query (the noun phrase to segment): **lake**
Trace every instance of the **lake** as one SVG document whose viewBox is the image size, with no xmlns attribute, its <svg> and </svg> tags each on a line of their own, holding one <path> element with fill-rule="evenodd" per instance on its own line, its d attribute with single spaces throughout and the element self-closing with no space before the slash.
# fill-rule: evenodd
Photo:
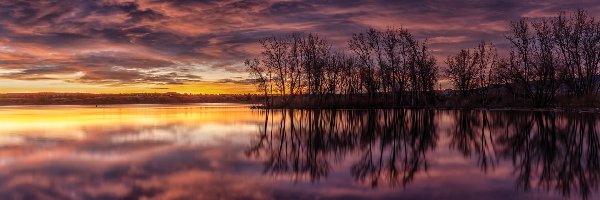
<svg viewBox="0 0 600 200">
<path fill-rule="evenodd" d="M 93 107 L 85 106 L 30 106 L 0 107 L 0 199 L 566 199 L 600 199 L 598 189 L 600 174 L 600 115 L 588 113 L 554 112 L 419 110 L 252 110 L 249 105 L 231 104 L 191 104 L 187 105 L 121 105 Z"/>
</svg>

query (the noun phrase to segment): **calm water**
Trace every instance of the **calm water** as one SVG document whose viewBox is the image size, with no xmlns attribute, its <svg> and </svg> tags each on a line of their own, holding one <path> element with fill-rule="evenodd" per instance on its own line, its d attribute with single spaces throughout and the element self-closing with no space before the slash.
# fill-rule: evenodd
<svg viewBox="0 0 600 200">
<path fill-rule="evenodd" d="M 600 118 L 597 114 L 490 111 L 370 110 L 322 111 L 292 110 L 258 111 L 243 105 L 225 104 L 174 106 L 115 106 L 98 108 L 75 106 L 0 107 L 0 199 L 315 199 L 570 199 L 599 199 L 598 188 L 600 173 Z"/>
</svg>

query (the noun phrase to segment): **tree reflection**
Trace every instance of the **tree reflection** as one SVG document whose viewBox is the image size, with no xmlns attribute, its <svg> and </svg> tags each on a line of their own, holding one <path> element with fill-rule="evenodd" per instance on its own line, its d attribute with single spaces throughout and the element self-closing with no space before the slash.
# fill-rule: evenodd
<svg viewBox="0 0 600 200">
<path fill-rule="evenodd" d="M 488 170 L 489 167 L 493 167 L 497 162 L 494 140 L 491 129 L 498 126 L 497 120 L 492 120 L 491 124 L 488 118 L 496 116 L 490 116 L 489 113 L 480 111 L 462 111 L 460 112 L 455 112 L 454 118 L 456 121 L 454 128 L 450 135 L 451 138 L 450 147 L 457 150 L 466 157 L 470 157 L 475 153 L 477 157 L 477 162 L 479 166 L 484 172 Z"/>
<path fill-rule="evenodd" d="M 518 188 L 527 191 L 534 188 L 556 191 L 566 197 L 576 194 L 583 198 L 589 198 L 591 193 L 598 190 L 598 181 L 600 174 L 600 142 L 596 125 L 599 121 L 597 116 L 589 114 L 538 112 L 472 111 L 395 110 L 267 110 L 260 113 L 265 119 L 258 135 L 246 154 L 265 160 L 265 173 L 277 176 L 290 177 L 295 180 L 304 180 L 317 181 L 327 177 L 336 165 L 346 160 L 351 162 L 350 171 L 355 180 L 376 187 L 382 184 L 406 186 L 419 174 L 428 169 L 428 155 L 434 151 L 439 140 L 440 123 L 452 123 L 447 130 L 450 150 L 458 152 L 468 159 L 476 159 L 478 165 L 483 172 L 491 171 L 501 162 L 508 162 L 512 163 Z M 445 117 L 451 122 L 440 120 Z"/>
<path fill-rule="evenodd" d="M 517 176 L 517 183 L 520 188 L 528 190 L 535 184 L 547 190 L 555 190 L 566 196 L 570 196 L 572 192 L 578 192 L 582 198 L 587 198 L 592 191 L 598 189 L 599 165 L 599 146 L 598 133 L 596 127 L 597 117 L 593 115 L 578 114 L 564 115 L 559 116 L 555 113 L 538 112 L 534 114 L 514 116 L 521 120 L 512 120 L 513 124 L 506 124 L 515 130 L 499 136 L 498 141 L 503 147 L 502 154 L 513 162 Z"/>
<path fill-rule="evenodd" d="M 386 111 L 376 112 L 372 111 L 367 113 L 367 127 L 362 129 L 359 151 L 362 153 L 358 162 L 353 165 L 351 171 L 353 175 L 357 180 L 370 183 L 373 187 L 377 186 L 380 182 L 386 182 L 395 185 L 399 183 L 405 185 L 410 182 L 419 171 L 427 169 L 427 163 L 426 154 L 434 149 L 438 137 L 435 131 L 434 116 L 434 112 L 429 110 L 421 110 L 409 111 L 401 110 L 399 111 Z"/>
<path fill-rule="evenodd" d="M 494 162 L 499 159 L 513 162 L 517 185 L 520 189 L 527 191 L 535 187 L 547 190 L 555 190 L 567 197 L 576 192 L 583 198 L 588 198 L 591 192 L 598 189 L 599 166 L 599 142 L 597 129 L 598 117 L 592 114 L 584 114 L 541 112 L 494 112 L 472 111 L 457 111 L 452 113 L 455 120 L 454 130 L 450 131 L 452 148 L 460 152 L 466 157 L 477 155 L 478 163 L 483 171 L 487 171 L 488 161 Z"/>
<path fill-rule="evenodd" d="M 415 110 L 411 111 L 401 110 L 388 111 L 380 110 L 348 110 L 344 111 L 326 110 L 316 111 L 296 110 L 270 110 L 263 113 L 266 119 L 271 119 L 266 126 L 261 128 L 260 135 L 248 152 L 250 156 L 266 156 L 265 172 L 277 175 L 283 174 L 292 176 L 295 180 L 306 178 L 315 181 L 327 176 L 331 169 L 331 165 L 344 159 L 348 154 L 357 153 L 359 158 L 352 166 L 351 171 L 356 180 L 368 183 L 374 187 L 383 182 L 395 185 L 399 183 L 404 185 L 410 182 L 416 173 L 427 168 L 426 154 L 435 148 L 437 137 L 434 121 L 434 112 L 429 110 Z M 274 118 L 279 119 L 275 123 Z"/>
</svg>

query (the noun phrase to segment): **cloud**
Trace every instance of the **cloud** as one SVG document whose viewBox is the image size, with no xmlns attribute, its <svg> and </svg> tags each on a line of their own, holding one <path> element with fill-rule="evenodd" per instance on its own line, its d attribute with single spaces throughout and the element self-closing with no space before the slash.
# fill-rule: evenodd
<svg viewBox="0 0 600 200">
<path fill-rule="evenodd" d="M 99 53 L 88 54 L 82 55 L 78 57 L 76 61 L 79 65 L 100 66 L 118 66 L 128 68 L 144 69 L 161 68 L 168 68 L 176 64 L 175 62 L 168 60 L 132 55 L 114 52 L 97 52 Z"/>
<path fill-rule="evenodd" d="M 251 84 L 255 83 L 256 80 L 252 79 L 248 79 L 234 78 L 227 78 L 223 79 L 220 79 L 214 82 L 217 83 L 228 83 L 239 84 L 243 84 L 248 85 L 246 84 Z"/>
<path fill-rule="evenodd" d="M 300 13 L 304 12 L 313 11 L 314 9 L 315 8 L 311 4 L 299 1 L 284 1 L 280 2 L 276 2 L 272 3 L 269 7 L 262 11 L 266 14 L 278 16 L 279 15 L 284 15 Z"/>
<path fill-rule="evenodd" d="M 57 79 L 55 78 L 46 76 L 48 75 L 57 75 L 72 74 L 77 72 L 77 70 L 63 66 L 58 66 L 50 65 L 46 66 L 44 65 L 42 66 L 33 66 L 29 68 L 25 69 L 21 71 L 8 73 L 0 74 L 0 78 L 8 79 L 21 80 L 46 80 Z"/>
<path fill-rule="evenodd" d="M 114 68 L 110 70 L 100 70 L 87 72 L 87 73 L 78 79 L 77 79 L 72 82 L 95 83 L 99 83 L 116 85 L 123 84 L 141 84 L 146 83 L 162 85 L 179 85 L 184 84 L 190 82 L 198 82 L 202 80 L 201 76 L 189 74 L 182 74 L 175 72 L 164 73 L 164 74 L 147 73 L 137 70 Z"/>
<path fill-rule="evenodd" d="M 176 0 L 172 1 L 160 0 L 116 1 L 109 0 L 89 1 L 82 0 L 66 1 L 55 0 L 43 1 L 22 1 L 0 0 L 0 68 L 9 71 L 1 74 L 3 79 L 35 80 L 52 78 L 59 79 L 64 75 L 80 74 L 79 78 L 67 77 L 68 83 L 92 84 L 110 82 L 133 84 L 153 82 L 165 84 L 199 80 L 205 69 L 225 71 L 234 76 L 245 76 L 242 61 L 258 54 L 257 40 L 269 36 L 279 36 L 295 32 L 300 33 L 315 32 L 330 39 L 335 48 L 345 48 L 353 32 L 363 31 L 369 27 L 384 28 L 391 26 L 408 28 L 418 39 L 428 39 L 436 57 L 440 59 L 461 49 L 474 47 L 480 40 L 488 40 L 498 45 L 502 50 L 508 43 L 503 37 L 509 21 L 524 17 L 547 17 L 563 11 L 585 8 L 593 15 L 600 15 L 600 3 L 592 1 L 520 1 L 516 0 L 463 2 L 436 0 L 418 1 L 366 0 L 286 1 L 264 0 Z M 198 65 L 209 66 L 200 69 Z M 116 66 L 123 70 L 114 70 Z"/>
</svg>

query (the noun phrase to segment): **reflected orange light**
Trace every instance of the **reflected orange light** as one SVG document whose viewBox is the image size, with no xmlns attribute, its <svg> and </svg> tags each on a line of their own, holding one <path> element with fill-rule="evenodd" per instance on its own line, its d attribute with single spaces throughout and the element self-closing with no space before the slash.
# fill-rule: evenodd
<svg viewBox="0 0 600 200">
<path fill-rule="evenodd" d="M 7 140 L 14 141 L 8 136 L 17 135 L 39 136 L 57 138 L 79 139 L 100 133 L 116 127 L 121 128 L 129 128 L 178 124 L 182 125 L 191 124 L 202 127 L 201 132 L 216 133 L 222 132 L 228 127 L 224 124 L 232 124 L 243 122 L 253 123 L 257 120 L 253 112 L 248 112 L 248 107 L 244 105 L 226 104 L 207 104 L 191 104 L 187 106 L 180 106 L 176 107 L 148 105 L 122 107 L 118 106 L 102 107 L 98 108 L 91 106 L 66 106 L 44 107 L 29 106 L 6 107 L 0 108 L 0 125 L 2 129 L 0 136 Z"/>
</svg>

